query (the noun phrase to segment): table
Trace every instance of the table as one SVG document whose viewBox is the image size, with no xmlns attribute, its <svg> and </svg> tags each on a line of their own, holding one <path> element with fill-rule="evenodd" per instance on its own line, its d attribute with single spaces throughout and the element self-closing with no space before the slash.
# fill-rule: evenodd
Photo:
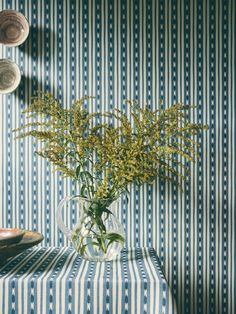
<svg viewBox="0 0 236 314">
<path fill-rule="evenodd" d="M 90 262 L 82 259 L 72 247 L 34 247 L 13 258 L 0 267 L 0 312 L 5 314 L 10 313 L 23 314 L 27 313 L 50 314 L 78 313 L 119 314 L 139 314 L 176 313 L 175 304 L 169 288 L 161 269 L 159 260 L 153 248 L 127 248 L 122 250 L 121 254 L 116 260 L 109 262 Z"/>
</svg>

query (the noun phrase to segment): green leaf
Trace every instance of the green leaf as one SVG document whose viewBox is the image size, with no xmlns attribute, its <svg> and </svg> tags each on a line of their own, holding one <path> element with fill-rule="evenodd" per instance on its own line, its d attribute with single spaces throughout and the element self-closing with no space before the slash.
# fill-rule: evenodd
<svg viewBox="0 0 236 314">
<path fill-rule="evenodd" d="M 85 195 L 85 191 L 87 188 L 85 184 L 83 185 L 82 185 L 80 193 L 82 197 L 83 197 L 87 196 Z"/>
<path fill-rule="evenodd" d="M 95 221 L 100 230 L 105 233 L 106 232 L 106 228 L 104 224 L 102 219 L 100 218 L 102 217 L 96 216 L 95 219 Z"/>
<path fill-rule="evenodd" d="M 86 246 L 88 245 L 82 245 L 80 249 L 79 250 L 80 255 L 84 255 L 84 253 L 86 249 Z"/>
<path fill-rule="evenodd" d="M 106 213 L 106 216 L 104 220 L 106 221 L 109 217 L 109 215 L 113 215 L 113 213 L 107 208 L 103 209 L 103 212 Z"/>
<path fill-rule="evenodd" d="M 101 247 L 104 253 L 108 252 L 107 251 L 107 248 L 105 242 L 105 240 L 102 236 L 101 239 Z"/>
<path fill-rule="evenodd" d="M 120 242 L 124 243 L 124 241 L 125 241 L 123 236 L 117 233 L 110 233 L 106 235 L 106 239 L 108 240 Z"/>
<path fill-rule="evenodd" d="M 89 180 L 93 180 L 93 176 L 87 171 L 82 171 L 84 172 L 80 172 L 81 177 L 85 180 L 87 179 L 85 178 L 91 179 Z"/>
<path fill-rule="evenodd" d="M 78 178 L 80 174 L 80 167 L 81 169 L 80 164 L 78 167 L 77 165 L 76 172 L 76 177 Z"/>
<path fill-rule="evenodd" d="M 95 247 L 96 246 L 100 247 L 100 244 L 97 242 L 93 241 L 92 243 Z"/>
</svg>

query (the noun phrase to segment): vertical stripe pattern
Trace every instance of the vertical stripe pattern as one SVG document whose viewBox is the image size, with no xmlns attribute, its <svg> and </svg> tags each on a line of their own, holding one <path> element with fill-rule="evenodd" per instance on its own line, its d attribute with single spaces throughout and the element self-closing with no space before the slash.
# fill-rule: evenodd
<svg viewBox="0 0 236 314">
<path fill-rule="evenodd" d="M 64 196 L 75 193 L 75 187 L 69 180 L 64 181 L 58 173 L 51 173 L 50 163 L 35 156 L 34 152 L 41 144 L 29 139 L 15 141 L 11 130 L 26 122 L 22 111 L 28 106 L 31 97 L 39 91 L 51 91 L 60 99 L 65 107 L 70 107 L 72 101 L 84 95 L 96 96 L 96 101 L 86 103 L 87 108 L 92 111 L 112 110 L 116 105 L 129 114 L 125 99 L 136 99 L 154 109 L 161 107 L 166 108 L 178 101 L 197 105 L 195 112 L 189 112 L 193 121 L 209 124 L 210 130 L 198 137 L 200 158 L 195 165 L 187 164 L 192 176 L 186 180 L 183 194 L 172 184 L 161 184 L 158 180 L 152 185 L 132 188 L 128 204 L 123 198 L 119 215 L 126 232 L 126 246 L 155 247 L 166 277 L 177 303 L 179 313 L 234 313 L 236 293 L 234 280 L 236 263 L 235 256 L 235 130 L 235 1 L 231 0 L 168 0 L 78 0 L 68 1 L 62 0 L 42 1 L 4 0 L 0 2 L 0 10 L 15 9 L 23 13 L 30 22 L 30 36 L 22 46 L 14 48 L 0 47 L 0 58 L 10 58 L 19 65 L 22 75 L 20 86 L 12 95 L 0 95 L 0 205 L 0 226 L 25 228 L 42 232 L 46 236 L 42 246 L 63 246 L 69 244 L 57 227 L 55 217 L 56 206 Z M 72 212 L 64 212 L 65 222 L 70 226 L 76 222 L 76 212 L 72 207 Z M 83 265 L 85 273 L 96 277 L 96 270 Z M 49 280 L 49 292 L 55 289 L 54 283 Z M 109 281 L 112 272 L 107 268 L 106 276 Z M 68 307 L 74 307 L 74 300 L 68 300 Z M 109 289 L 105 282 L 104 293 L 108 295 Z M 104 304 L 104 311 L 110 311 L 109 304 Z M 68 292 L 74 289 L 68 281 Z M 132 306 L 125 297 L 126 307 Z M 11 281 L 12 288 L 16 289 L 15 282 Z M 68 278 L 74 274 L 68 272 Z"/>
<path fill-rule="evenodd" d="M 127 314 L 168 314 L 174 312 L 175 304 L 168 286 L 162 272 L 159 260 L 153 248 L 139 248 L 122 250 L 121 256 L 111 262 L 101 263 L 90 262 L 83 260 L 71 247 L 65 248 L 51 247 L 29 249 L 19 256 L 14 258 L 0 268 L 0 306 L 2 313 L 51 313 L 58 314 L 62 313 L 87 314 L 92 313 L 102 314 L 106 313 Z"/>
</svg>

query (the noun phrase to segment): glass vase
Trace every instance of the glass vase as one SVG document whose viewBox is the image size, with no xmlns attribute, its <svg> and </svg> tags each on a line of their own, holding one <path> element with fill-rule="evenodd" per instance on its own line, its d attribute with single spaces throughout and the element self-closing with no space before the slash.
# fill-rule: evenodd
<svg viewBox="0 0 236 314">
<path fill-rule="evenodd" d="M 112 201 L 110 200 L 101 200 L 97 199 L 91 200 L 77 196 L 67 196 L 59 203 L 57 211 L 57 221 L 59 229 L 63 232 L 72 243 L 76 251 L 84 258 L 91 261 L 109 261 L 115 259 L 120 252 L 124 245 L 125 236 L 123 227 L 116 216 L 116 212 L 119 206 L 119 200 Z M 77 222 L 71 231 L 64 223 L 62 217 L 62 213 L 65 209 L 71 213 L 72 209 L 76 211 L 77 217 Z"/>
</svg>

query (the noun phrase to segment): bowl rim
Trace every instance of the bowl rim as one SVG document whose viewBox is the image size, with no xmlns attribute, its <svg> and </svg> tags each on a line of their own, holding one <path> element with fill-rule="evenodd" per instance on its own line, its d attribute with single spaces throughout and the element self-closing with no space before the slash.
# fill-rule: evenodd
<svg viewBox="0 0 236 314">
<path fill-rule="evenodd" d="M 0 94 L 9 94 L 16 90 L 18 87 L 21 81 L 21 74 L 20 69 L 17 63 L 10 59 L 6 58 L 0 58 L 0 63 L 3 62 L 5 62 L 15 67 L 17 76 L 16 76 L 18 80 L 14 85 L 4 90 L 2 89 L 0 89 Z"/>
<path fill-rule="evenodd" d="M 7 245 L 11 243 L 13 243 L 12 244 L 20 241 L 23 237 L 25 233 L 25 230 L 20 228 L 0 228 L 0 231 L 17 231 L 17 233 L 16 234 L 12 234 L 2 238 L 0 238 L 0 247 Z"/>
<path fill-rule="evenodd" d="M 8 47 L 15 47 L 19 46 L 25 42 L 29 34 L 29 31 L 30 27 L 28 19 L 26 18 L 24 14 L 17 10 L 11 9 L 5 9 L 0 11 L 0 15 L 6 12 L 12 13 L 16 15 L 20 16 L 25 20 L 27 27 L 25 30 L 25 36 L 19 41 L 15 43 L 3 43 L 0 39 L 0 44 L 4 45 Z"/>
</svg>

